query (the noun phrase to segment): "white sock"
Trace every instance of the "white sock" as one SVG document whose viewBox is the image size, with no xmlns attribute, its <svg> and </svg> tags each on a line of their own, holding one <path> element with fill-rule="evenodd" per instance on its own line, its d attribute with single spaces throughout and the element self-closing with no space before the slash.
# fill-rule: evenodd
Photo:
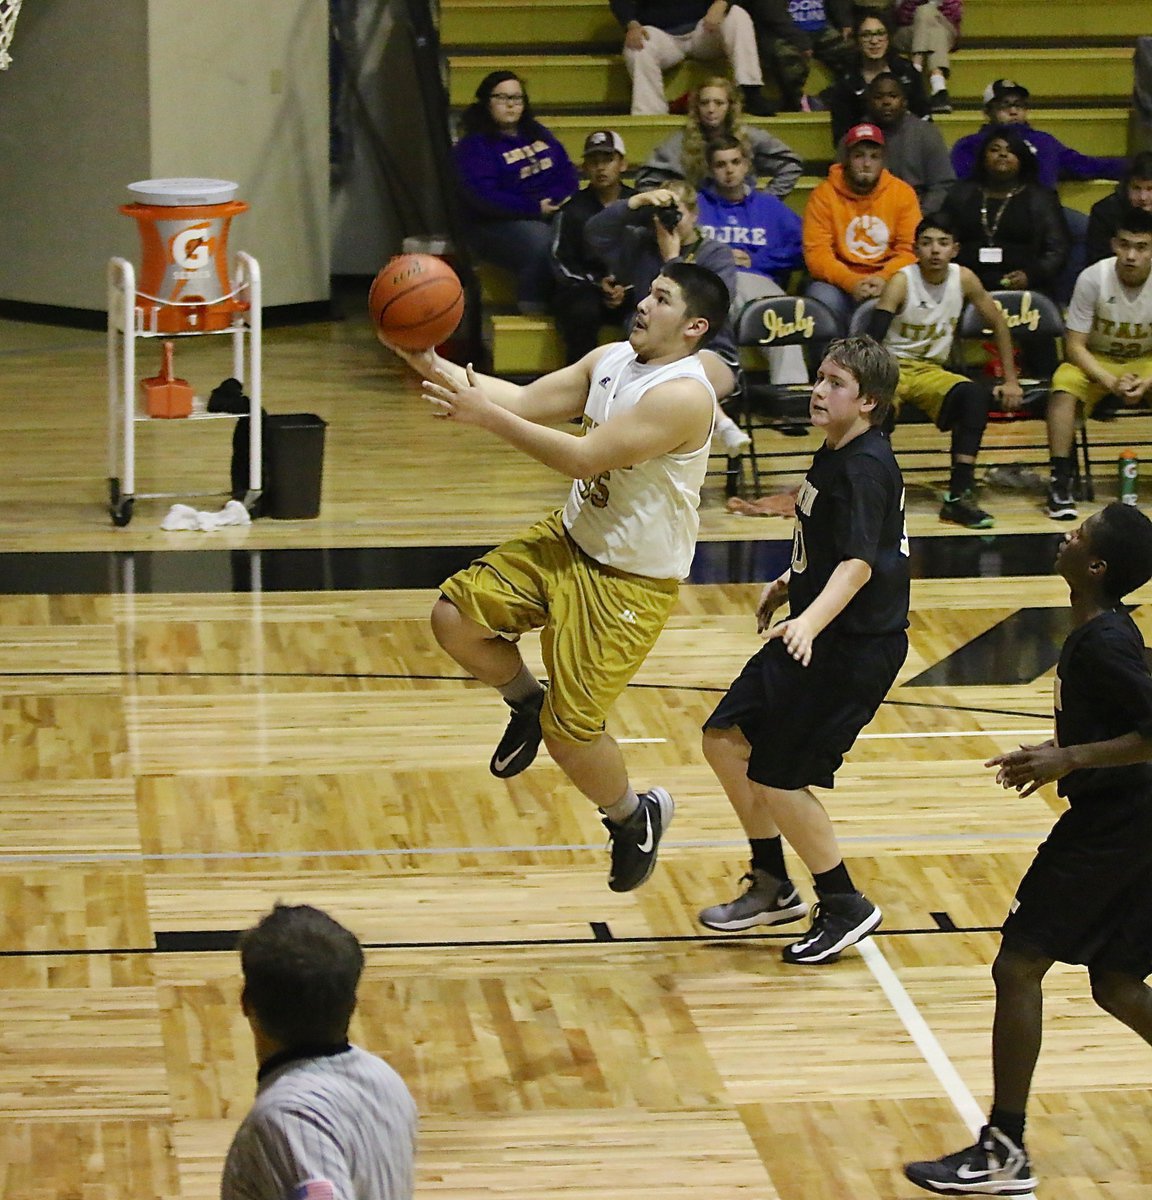
<svg viewBox="0 0 1152 1200">
<path fill-rule="evenodd" d="M 636 812 L 639 806 L 639 798 L 630 785 L 621 797 L 613 804 L 602 809 L 605 815 L 613 824 L 622 825 Z"/>
<path fill-rule="evenodd" d="M 937 70 L 931 73 L 929 82 L 930 84 L 930 90 L 933 95 L 941 91 L 947 90 L 947 80 L 941 71 Z"/>
</svg>

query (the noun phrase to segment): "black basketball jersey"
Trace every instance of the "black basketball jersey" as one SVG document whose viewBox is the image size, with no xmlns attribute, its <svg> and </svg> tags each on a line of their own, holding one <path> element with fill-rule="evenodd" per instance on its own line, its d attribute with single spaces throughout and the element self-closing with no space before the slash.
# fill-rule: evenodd
<svg viewBox="0 0 1152 1200">
<path fill-rule="evenodd" d="M 872 566 L 872 576 L 828 628 L 852 635 L 881 635 L 907 629 L 909 605 L 909 549 L 904 516 L 904 482 L 889 441 L 879 428 L 872 427 L 835 451 L 825 445 L 818 449 L 796 499 L 796 516 L 789 593 L 790 616 L 795 617 L 805 610 L 823 589 L 836 567 L 847 559 L 860 559 Z"/>
<path fill-rule="evenodd" d="M 1072 632 L 1064 643 L 1057 669 L 1055 689 L 1055 727 L 1057 744 L 1062 746 L 1107 741 L 1134 731 L 1152 738 L 1152 676 L 1147 665 L 1142 635 L 1129 614 L 1117 608 L 1101 613 Z M 1105 791 L 1152 797 L 1152 762 L 1128 766 L 1084 769 L 1070 773 L 1058 782 L 1059 793 L 1073 802 L 1087 794 Z"/>
</svg>

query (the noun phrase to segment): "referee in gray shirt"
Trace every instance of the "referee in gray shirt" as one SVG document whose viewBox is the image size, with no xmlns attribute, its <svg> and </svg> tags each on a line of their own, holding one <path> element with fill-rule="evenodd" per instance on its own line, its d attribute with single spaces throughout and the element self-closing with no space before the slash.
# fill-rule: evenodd
<svg viewBox="0 0 1152 1200">
<path fill-rule="evenodd" d="M 221 1200 L 411 1200 L 418 1110 L 402 1078 L 382 1060 L 346 1041 L 363 964 L 363 952 L 354 935 L 315 907 L 278 905 L 239 941 L 244 981 L 242 1007 L 252 1029 L 259 1066 L 256 1101 L 235 1135 L 226 1160 L 221 1187 Z"/>
</svg>

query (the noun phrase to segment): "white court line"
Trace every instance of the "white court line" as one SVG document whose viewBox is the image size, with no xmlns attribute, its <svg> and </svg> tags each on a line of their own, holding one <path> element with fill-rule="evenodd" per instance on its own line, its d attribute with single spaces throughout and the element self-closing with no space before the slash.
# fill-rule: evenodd
<svg viewBox="0 0 1152 1200">
<path fill-rule="evenodd" d="M 875 979 L 887 997 L 897 1015 L 975 1139 L 986 1122 L 985 1114 L 967 1087 L 936 1037 L 879 948 L 871 938 L 865 938 L 857 947 Z M 1020 1194 L 1026 1197 L 1034 1196 L 1034 1192 Z"/>
<path fill-rule="evenodd" d="M 980 729 L 953 731 L 923 731 L 872 733 L 861 733 L 856 740 L 911 740 L 941 738 L 953 738 L 978 736 L 993 737 L 1005 736 L 1010 737 L 1052 737 L 1052 726 L 1037 730 L 1023 729 L 988 730 Z"/>
</svg>

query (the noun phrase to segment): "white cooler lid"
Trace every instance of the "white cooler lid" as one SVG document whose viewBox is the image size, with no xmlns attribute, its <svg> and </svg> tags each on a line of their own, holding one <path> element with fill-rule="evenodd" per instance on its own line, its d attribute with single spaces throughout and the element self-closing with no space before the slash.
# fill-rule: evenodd
<svg viewBox="0 0 1152 1200">
<path fill-rule="evenodd" d="M 239 187 L 238 183 L 226 180 L 206 178 L 182 177 L 138 181 L 126 185 L 135 202 L 163 206 L 203 205 L 224 203 L 234 199 Z"/>
</svg>

